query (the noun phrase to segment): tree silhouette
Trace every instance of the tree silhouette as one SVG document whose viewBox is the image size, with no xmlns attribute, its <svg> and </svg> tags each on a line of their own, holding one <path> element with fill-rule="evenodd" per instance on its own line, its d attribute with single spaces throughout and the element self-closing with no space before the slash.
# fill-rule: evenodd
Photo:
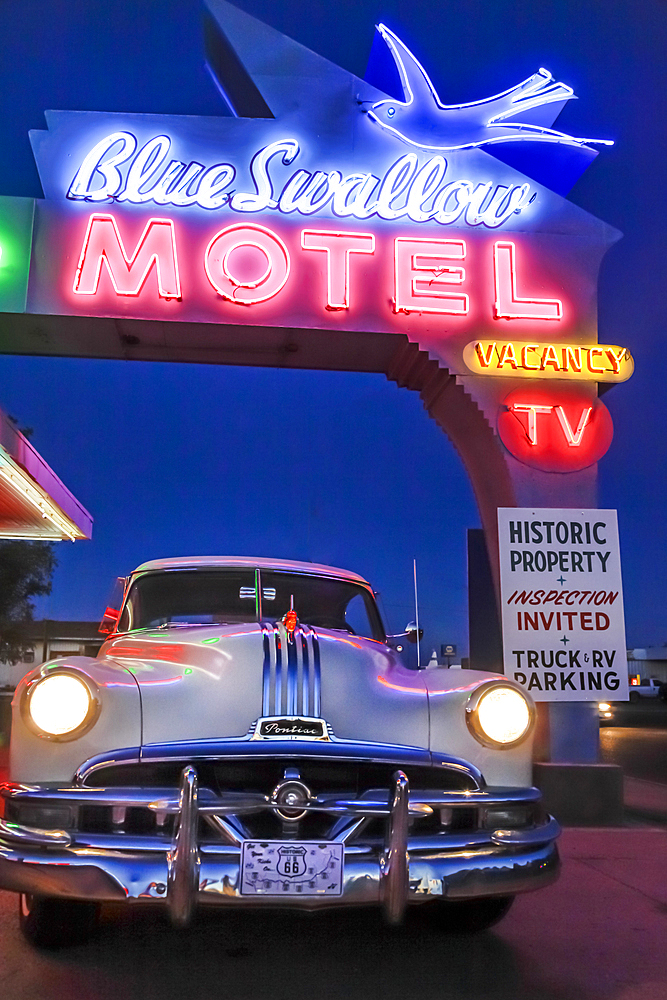
<svg viewBox="0 0 667 1000">
<path fill-rule="evenodd" d="M 37 541 L 5 540 L 0 542 L 0 660 L 11 663 L 17 663 L 33 645 L 27 634 L 26 623 L 33 620 L 34 605 L 30 598 L 50 594 L 52 587 L 52 575 L 57 563 L 53 543 Z"/>
</svg>

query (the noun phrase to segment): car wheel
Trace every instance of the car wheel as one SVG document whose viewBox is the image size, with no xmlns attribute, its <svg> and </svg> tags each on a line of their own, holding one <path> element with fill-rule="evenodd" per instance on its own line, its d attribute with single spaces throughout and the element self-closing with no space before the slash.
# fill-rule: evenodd
<svg viewBox="0 0 667 1000">
<path fill-rule="evenodd" d="M 89 939 L 95 930 L 98 922 L 99 908 L 97 903 L 20 894 L 19 899 L 19 922 L 22 933 L 31 944 L 40 948 L 61 948 L 83 943 Z"/>
<path fill-rule="evenodd" d="M 460 934 L 479 933 L 495 925 L 506 915 L 514 900 L 514 896 L 503 896 L 457 901 L 446 901 L 430 903 L 418 908 L 431 923 L 447 934 Z"/>
<path fill-rule="evenodd" d="M 639 695 L 635 692 L 630 692 L 629 697 L 629 701 L 632 703 L 637 703 L 639 700 Z"/>
</svg>

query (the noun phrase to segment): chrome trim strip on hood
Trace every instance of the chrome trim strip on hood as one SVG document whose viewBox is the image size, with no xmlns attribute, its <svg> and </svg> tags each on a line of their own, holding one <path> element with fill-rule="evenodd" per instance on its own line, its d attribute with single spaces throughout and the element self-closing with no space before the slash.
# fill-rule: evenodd
<svg viewBox="0 0 667 1000">
<path fill-rule="evenodd" d="M 298 672 L 297 653 L 298 643 L 297 632 L 296 629 L 292 636 L 287 638 L 287 642 L 285 648 L 287 655 L 286 671 L 287 675 L 286 709 L 289 716 L 298 714 L 298 703 L 297 690 Z M 302 696 L 301 701 L 303 701 L 303 691 Z"/>
<path fill-rule="evenodd" d="M 319 640 L 314 630 L 309 630 L 312 637 L 313 663 L 313 704 L 312 713 L 315 718 L 321 716 L 321 678 L 320 647 Z"/>
<path fill-rule="evenodd" d="M 297 716 L 319 718 L 321 711 L 321 678 L 319 641 L 315 631 L 306 625 L 298 625 L 290 638 L 282 622 L 274 625 L 263 624 L 262 717 Z"/>
<path fill-rule="evenodd" d="M 310 710 L 310 673 L 309 650 L 309 645 L 307 637 L 301 628 L 302 677 L 302 696 L 303 714 L 308 717 Z M 319 643 L 317 639 L 313 634 L 313 644 L 317 643 L 319 649 Z"/>
<path fill-rule="evenodd" d="M 262 626 L 263 640 L 263 665 L 262 688 L 263 693 L 262 704 L 262 716 L 266 716 L 270 715 L 270 697 L 271 675 L 270 646 L 270 632 L 268 626 Z"/>
</svg>

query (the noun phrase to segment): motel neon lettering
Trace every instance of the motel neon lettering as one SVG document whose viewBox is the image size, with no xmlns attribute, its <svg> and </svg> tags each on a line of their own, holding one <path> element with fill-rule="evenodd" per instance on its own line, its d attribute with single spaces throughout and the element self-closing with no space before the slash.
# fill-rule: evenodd
<svg viewBox="0 0 667 1000">
<path fill-rule="evenodd" d="M 130 241 L 123 238 L 116 217 L 107 213 L 93 213 L 88 220 L 72 290 L 79 295 L 97 295 L 103 270 L 107 270 L 115 294 L 137 296 L 147 284 L 150 274 L 155 271 L 157 297 L 165 299 L 182 298 L 176 243 L 176 226 L 172 219 L 149 218 L 135 247 L 129 252 Z M 279 294 L 288 281 L 295 262 L 280 236 L 268 228 L 256 224 L 244 223 L 226 227 L 213 235 L 203 254 L 202 266 L 213 289 L 225 300 L 244 307 L 264 302 Z M 465 283 L 467 247 L 465 240 L 439 240 L 397 237 L 394 241 L 393 309 L 397 312 L 466 316 L 470 302 L 468 293 L 459 289 Z M 327 284 L 322 290 L 322 305 L 324 309 L 345 310 L 350 308 L 354 297 L 354 261 L 365 256 L 372 261 L 376 248 L 376 235 L 367 233 L 304 229 L 299 236 L 301 253 L 323 252 L 326 260 Z M 253 251 L 260 270 L 250 276 L 239 271 L 239 252 Z M 571 428 L 564 414 L 556 414 L 570 443 L 578 445 L 587 422 Z M 536 417 L 532 407 L 529 416 L 532 439 L 536 436 Z M 490 352 L 480 354 L 480 360 L 490 364 Z M 502 291 L 511 294 L 512 287 Z"/>
<path fill-rule="evenodd" d="M 173 221 L 165 219 L 149 219 L 132 254 L 127 254 L 116 220 L 112 215 L 95 214 L 90 217 L 83 243 L 74 281 L 73 291 L 80 295 L 94 295 L 98 291 L 102 267 L 106 266 L 116 294 L 126 296 L 138 296 L 153 269 L 156 275 L 158 296 L 165 299 L 179 299 L 181 295 Z"/>
<path fill-rule="evenodd" d="M 349 288 L 350 284 L 350 254 L 375 254 L 375 238 L 373 234 L 333 232 L 309 230 L 304 230 L 301 235 L 301 245 L 303 250 L 324 251 L 327 255 L 327 308 L 333 310 L 348 309 L 350 302 Z"/>
</svg>

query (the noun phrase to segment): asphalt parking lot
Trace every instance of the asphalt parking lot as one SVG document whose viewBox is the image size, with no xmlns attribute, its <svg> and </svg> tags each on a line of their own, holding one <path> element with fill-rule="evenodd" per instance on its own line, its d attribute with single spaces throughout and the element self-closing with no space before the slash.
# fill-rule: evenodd
<svg viewBox="0 0 667 1000">
<path fill-rule="evenodd" d="M 387 929 L 375 911 L 350 911 L 306 918 L 284 913 L 203 913 L 187 931 L 174 931 L 161 913 L 107 908 L 98 937 L 86 946 L 53 953 L 33 951 L 20 937 L 16 919 L 16 898 L 0 892 L 0 994 L 4 1000 L 135 1000 L 180 1000 L 203 997 L 224 997 L 228 1000 L 395 1000 L 418 997 L 422 1000 L 666 1000 L 667 970 L 663 947 L 667 937 L 667 830 L 654 828 L 566 830 L 562 840 L 563 868 L 561 879 L 549 888 L 519 898 L 501 925 L 479 936 L 448 937 L 437 931 L 427 919 L 411 919 L 403 928 Z"/>
<path fill-rule="evenodd" d="M 604 721 L 604 725 L 614 726 L 662 728 L 667 729 L 667 702 L 659 698 L 645 699 L 635 703 L 627 702 L 611 702 L 612 718 Z"/>
<path fill-rule="evenodd" d="M 663 944 L 667 938 L 667 785 L 626 780 L 626 804 L 629 790 L 638 800 L 638 811 L 628 813 L 628 826 L 618 829 L 566 829 L 561 840 L 563 868 L 560 880 L 547 889 L 520 897 L 501 924 L 481 935 L 454 937 L 442 934 L 427 917 L 413 911 L 403 928 L 388 929 L 375 911 L 351 911 L 307 917 L 279 911 L 256 913 L 201 912 L 189 930 L 175 931 L 160 910 L 105 907 L 98 936 L 87 945 L 53 953 L 35 951 L 23 939 L 18 929 L 16 896 L 0 891 L 0 996 L 5 1000 L 135 1000 L 165 1000 L 223 996 L 228 1000 L 343 1000 L 395 1000 L 419 996 L 420 1000 L 667 1000 L 667 975 Z M 655 732 L 667 747 L 667 728 L 625 725 L 604 731 L 622 737 L 616 747 Z M 656 707 L 650 721 L 660 719 Z"/>
</svg>

